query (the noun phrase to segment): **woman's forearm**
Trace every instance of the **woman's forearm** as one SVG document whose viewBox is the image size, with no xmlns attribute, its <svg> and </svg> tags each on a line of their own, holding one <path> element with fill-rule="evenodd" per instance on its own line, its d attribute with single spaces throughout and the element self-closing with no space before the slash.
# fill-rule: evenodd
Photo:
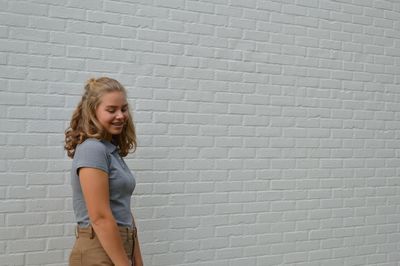
<svg viewBox="0 0 400 266">
<path fill-rule="evenodd" d="M 102 246 L 114 264 L 116 266 L 132 266 L 126 254 L 117 224 L 113 218 L 103 218 L 99 219 L 92 223 L 93 228 Z"/>
</svg>

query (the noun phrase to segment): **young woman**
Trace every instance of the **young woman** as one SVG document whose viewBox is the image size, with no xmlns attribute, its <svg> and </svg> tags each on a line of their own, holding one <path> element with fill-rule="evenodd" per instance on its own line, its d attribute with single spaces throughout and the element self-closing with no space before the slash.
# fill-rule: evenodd
<svg viewBox="0 0 400 266">
<path fill-rule="evenodd" d="M 90 79 L 85 86 L 85 91 L 82 98 L 72 116 L 69 128 L 65 132 L 65 147 L 69 157 L 73 158 L 71 173 L 71 180 L 73 195 L 73 208 L 77 222 L 76 235 L 76 240 L 69 259 L 69 266 L 113 265 L 120 266 L 142 266 L 143 263 L 133 217 L 130 206 L 130 199 L 136 184 L 134 177 L 123 160 L 129 151 L 136 148 L 136 140 L 135 129 L 130 112 L 125 89 L 118 81 L 105 77 L 97 79 Z"/>
</svg>

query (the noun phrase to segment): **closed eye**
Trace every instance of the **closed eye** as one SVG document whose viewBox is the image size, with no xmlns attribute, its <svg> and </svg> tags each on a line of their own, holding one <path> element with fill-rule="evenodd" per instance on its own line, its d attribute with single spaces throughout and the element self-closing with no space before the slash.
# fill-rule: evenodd
<svg viewBox="0 0 400 266">
<path fill-rule="evenodd" d="M 119 107 L 117 106 L 106 106 L 109 108 L 106 108 L 106 111 L 110 113 L 114 113 L 115 111 L 119 109 Z M 121 112 L 125 112 L 128 111 L 128 105 L 126 104 L 127 105 L 123 105 L 121 108 Z"/>
</svg>

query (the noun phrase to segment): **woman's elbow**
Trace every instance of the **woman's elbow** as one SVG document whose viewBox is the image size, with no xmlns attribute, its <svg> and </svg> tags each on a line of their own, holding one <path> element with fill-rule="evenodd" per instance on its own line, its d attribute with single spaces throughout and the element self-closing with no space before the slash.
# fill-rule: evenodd
<svg viewBox="0 0 400 266">
<path fill-rule="evenodd" d="M 109 214 L 101 212 L 97 212 L 99 213 L 93 213 L 89 215 L 90 220 L 92 225 L 96 227 L 101 226 L 105 224 L 107 224 L 113 221 L 113 216 Z"/>
</svg>

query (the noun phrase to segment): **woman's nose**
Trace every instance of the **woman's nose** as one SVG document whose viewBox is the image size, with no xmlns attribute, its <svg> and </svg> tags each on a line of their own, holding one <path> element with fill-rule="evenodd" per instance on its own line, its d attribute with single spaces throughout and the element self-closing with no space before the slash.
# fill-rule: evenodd
<svg viewBox="0 0 400 266">
<path fill-rule="evenodd" d="M 118 111 L 116 115 L 117 118 L 123 118 L 124 116 L 123 112 L 122 111 Z"/>
</svg>

